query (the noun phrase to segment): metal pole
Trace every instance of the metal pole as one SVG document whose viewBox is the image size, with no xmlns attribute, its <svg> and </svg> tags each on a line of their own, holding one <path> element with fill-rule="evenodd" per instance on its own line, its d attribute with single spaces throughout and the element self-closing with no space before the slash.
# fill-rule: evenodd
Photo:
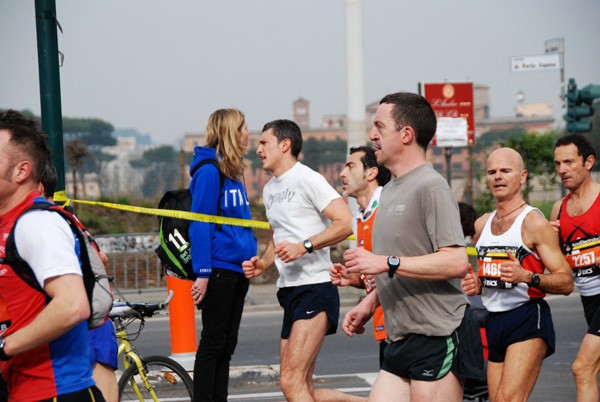
<svg viewBox="0 0 600 402">
<path fill-rule="evenodd" d="M 451 187 L 452 175 L 451 160 L 452 152 L 452 148 L 450 147 L 445 147 L 445 153 L 447 165 L 447 181 L 449 186 Z"/>
<path fill-rule="evenodd" d="M 63 134 L 61 104 L 57 34 L 57 25 L 55 0 L 35 0 L 35 11 L 37 35 L 38 56 L 40 91 L 42 128 L 49 137 L 49 146 L 53 149 L 54 161 L 58 176 L 57 192 L 65 189 L 64 155 L 63 146 Z"/>
</svg>

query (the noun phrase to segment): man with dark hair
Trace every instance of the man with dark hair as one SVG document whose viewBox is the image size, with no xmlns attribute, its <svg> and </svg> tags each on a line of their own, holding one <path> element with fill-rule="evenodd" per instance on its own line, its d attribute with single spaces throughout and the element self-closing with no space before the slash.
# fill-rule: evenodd
<svg viewBox="0 0 600 402">
<path fill-rule="evenodd" d="M 596 401 L 600 399 L 597 376 L 600 371 L 600 245 L 600 183 L 595 181 L 590 174 L 596 159 L 595 151 L 590 141 L 583 134 L 568 134 L 558 139 L 554 151 L 554 159 L 557 171 L 565 188 L 570 191 L 568 195 L 554 204 L 551 214 L 551 221 L 559 233 L 560 244 L 573 273 L 576 286 L 580 294 L 588 329 L 572 367 L 577 389 L 577 401 Z"/>
<path fill-rule="evenodd" d="M 425 401 L 462 401 L 464 378 L 483 379 L 483 353 L 479 329 L 459 280 L 468 272 L 468 262 L 456 199 L 445 180 L 426 161 L 426 149 L 436 130 L 436 117 L 427 100 L 420 95 L 409 93 L 395 93 L 381 99 L 370 133 L 376 152 L 377 162 L 390 170 L 393 178 L 382 191 L 373 230 L 373 253 L 361 248 L 348 250 L 344 255 L 348 271 L 375 275 L 377 288 L 344 317 L 343 329 L 349 335 L 364 332 L 364 324 L 368 321 L 379 304 L 383 307 L 388 344 L 385 349 L 383 366 L 369 396 L 369 401 L 389 401 L 392 394 L 396 401 L 420 400 Z"/>
<path fill-rule="evenodd" d="M 91 313 L 76 249 L 75 237 L 66 221 L 57 214 L 49 211 L 33 211 L 20 216 L 33 202 L 44 202 L 37 189 L 44 170 L 52 157 L 46 142 L 46 135 L 38 129 L 37 123 L 10 109 L 0 115 L 0 258 L 4 259 L 7 238 L 18 217 L 14 233 L 15 246 L 19 255 L 32 269 L 45 294 L 36 290 L 23 281 L 8 264 L 2 264 L 0 272 L 0 296 L 4 299 L 11 324 L 0 336 L 0 367 L 12 400 L 36 401 L 53 399 L 57 401 L 105 401 L 101 393 L 94 384 L 89 356 L 87 317 Z"/>
<path fill-rule="evenodd" d="M 107 320 L 102 326 L 88 330 L 90 349 L 90 362 L 94 371 L 92 377 L 101 391 L 107 402 L 117 402 L 119 397 L 118 392 L 118 384 L 115 372 L 118 368 L 118 347 L 114 327 L 111 320 Z M 53 198 L 58 184 L 58 177 L 56 169 L 53 163 L 48 163 L 42 175 L 38 190 L 43 198 L 51 202 L 55 202 Z M 105 266 L 108 262 L 108 257 L 103 251 L 97 250 Z"/>
<path fill-rule="evenodd" d="M 373 147 L 360 146 L 351 148 L 349 158 L 340 174 L 343 184 L 343 190 L 347 196 L 355 198 L 358 204 L 359 208 L 352 222 L 352 227 L 358 246 L 370 251 L 372 250 L 371 234 L 382 188 L 389 182 L 391 175 L 388 169 L 378 164 Z M 371 275 L 357 274 L 347 274 L 345 266 L 336 262 L 330 269 L 331 282 L 338 286 L 350 286 L 366 289 L 368 295 L 374 288 L 373 279 Z M 387 336 L 385 330 L 383 309 L 379 306 L 373 316 L 373 325 L 374 335 L 380 346 L 379 353 L 380 368 L 383 363 L 383 353 L 387 344 L 385 340 Z"/>
<path fill-rule="evenodd" d="M 290 120 L 276 120 L 264 126 L 257 152 L 262 161 L 263 170 L 270 171 L 274 176 L 263 188 L 263 198 L 267 216 L 272 228 L 272 237 L 262 257 L 254 257 L 242 265 L 247 278 L 251 278 L 262 274 L 265 268 L 275 263 L 279 272 L 277 297 L 284 311 L 280 350 L 281 359 L 280 387 L 288 401 L 329 400 L 353 401 L 364 399 L 334 390 L 313 388 L 312 378 L 317 356 L 326 335 L 335 333 L 339 316 L 339 295 L 329 276 L 329 268 L 332 264 L 328 247 L 348 237 L 351 233 L 351 214 L 345 202 L 321 175 L 299 162 L 297 158 L 301 149 L 302 139 L 300 128 Z"/>
</svg>

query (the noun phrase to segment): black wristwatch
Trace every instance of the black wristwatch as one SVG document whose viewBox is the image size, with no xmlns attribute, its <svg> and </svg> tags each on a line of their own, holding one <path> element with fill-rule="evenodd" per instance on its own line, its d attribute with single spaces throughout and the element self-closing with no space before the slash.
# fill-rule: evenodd
<svg viewBox="0 0 600 402">
<path fill-rule="evenodd" d="M 397 256 L 393 255 L 388 257 L 387 263 L 389 268 L 388 274 L 389 278 L 393 278 L 396 271 L 400 265 L 400 258 Z"/>
<path fill-rule="evenodd" d="M 5 343 L 5 339 L 4 337 L 0 337 L 0 360 L 3 361 L 11 360 L 12 356 L 7 355 L 4 350 Z"/>
<path fill-rule="evenodd" d="M 535 288 L 539 289 L 540 281 L 540 277 L 537 273 L 533 273 L 532 275 L 531 282 L 531 286 Z"/>
<path fill-rule="evenodd" d="M 304 242 L 304 246 L 309 254 L 313 252 L 313 245 L 311 241 L 309 240 L 305 240 Z"/>
</svg>

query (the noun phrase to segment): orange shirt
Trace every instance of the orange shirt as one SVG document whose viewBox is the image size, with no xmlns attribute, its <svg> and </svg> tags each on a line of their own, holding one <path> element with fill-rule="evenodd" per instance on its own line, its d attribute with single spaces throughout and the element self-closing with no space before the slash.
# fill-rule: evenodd
<svg viewBox="0 0 600 402">
<path fill-rule="evenodd" d="M 376 207 L 370 216 L 364 221 L 360 219 L 357 220 L 356 232 L 357 244 L 365 249 L 365 250 L 372 251 L 372 228 L 377 211 Z M 376 310 L 373 316 L 373 326 L 375 339 L 380 342 L 388 337 L 385 330 L 383 309 L 380 305 Z M 362 278 L 368 293 L 372 292 L 372 288 L 365 275 L 361 275 Z"/>
</svg>

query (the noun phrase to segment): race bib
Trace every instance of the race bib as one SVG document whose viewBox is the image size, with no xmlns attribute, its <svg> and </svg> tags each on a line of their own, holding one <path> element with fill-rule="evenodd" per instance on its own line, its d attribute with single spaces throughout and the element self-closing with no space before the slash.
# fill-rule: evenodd
<svg viewBox="0 0 600 402">
<path fill-rule="evenodd" d="M 595 236 L 589 238 L 581 239 L 566 245 L 565 248 L 565 257 L 571 268 L 575 277 L 586 277 L 595 276 L 600 274 L 600 269 L 596 264 L 596 259 L 600 254 L 600 236 Z"/>
<path fill-rule="evenodd" d="M 500 280 L 501 276 L 501 263 L 509 261 L 507 251 L 511 251 L 515 255 L 517 251 L 516 249 L 492 247 L 481 247 L 478 251 L 478 260 L 479 268 L 478 275 L 481 280 L 483 287 L 499 289 L 509 289 L 513 287 L 513 283 L 506 283 Z"/>
</svg>

